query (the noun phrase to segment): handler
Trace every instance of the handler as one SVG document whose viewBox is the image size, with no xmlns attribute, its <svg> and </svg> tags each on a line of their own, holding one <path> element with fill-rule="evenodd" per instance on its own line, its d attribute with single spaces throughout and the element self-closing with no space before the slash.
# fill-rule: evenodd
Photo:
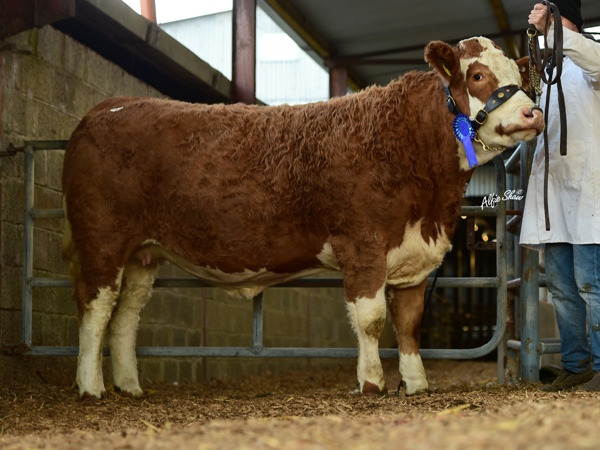
<svg viewBox="0 0 600 450">
<path fill-rule="evenodd" d="M 551 0 L 559 9 L 563 24 L 553 23 L 545 30 L 547 6 L 536 3 L 527 20 L 541 33 L 547 33 L 549 46 L 553 46 L 554 26 L 563 26 L 563 67 L 561 79 L 566 104 L 567 154 L 561 157 L 559 150 L 560 128 L 556 86 L 552 88 L 547 123 L 549 151 L 548 201 L 550 229 L 546 230 L 544 211 L 544 139 L 538 139 L 525 204 L 520 241 L 521 245 L 545 250 L 545 260 L 547 287 L 554 303 L 560 335 L 562 372 L 552 384 L 544 386 L 541 390 L 552 392 L 576 387 L 588 391 L 600 391 L 600 44 L 582 35 L 583 20 L 580 0 Z M 545 85 L 541 100 L 545 98 Z"/>
</svg>

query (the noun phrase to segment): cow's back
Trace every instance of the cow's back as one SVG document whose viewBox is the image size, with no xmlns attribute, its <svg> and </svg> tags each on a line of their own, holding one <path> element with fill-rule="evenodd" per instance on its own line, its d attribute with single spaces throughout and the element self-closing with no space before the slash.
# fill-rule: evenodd
<svg viewBox="0 0 600 450">
<path fill-rule="evenodd" d="M 385 87 L 373 87 L 358 94 L 307 105 L 264 107 L 242 105 L 203 105 L 156 99 L 113 98 L 98 105 L 86 116 L 71 137 L 65 158 L 63 184 L 69 215 L 75 214 L 69 204 L 89 204 L 90 208 L 77 208 L 77 229 L 73 229 L 74 240 L 82 244 L 109 239 L 121 239 L 119 252 L 128 256 L 144 242 L 155 241 L 187 259 L 229 271 L 257 270 L 266 267 L 272 270 L 294 270 L 319 263 L 316 258 L 329 236 L 353 236 L 377 232 L 366 228 L 378 220 L 390 239 L 389 246 L 400 246 L 406 224 L 426 216 L 432 209 L 436 171 L 456 172 L 456 167 L 446 168 L 435 127 L 429 126 L 440 113 L 420 99 L 430 97 L 433 89 L 439 90 L 438 80 L 430 74 L 411 74 Z M 428 149 L 428 157 L 413 151 L 416 145 Z M 425 224 L 435 232 L 437 218 Z M 404 208 L 390 209 L 390 205 L 409 202 Z M 430 167 L 433 158 L 440 167 Z"/>
<path fill-rule="evenodd" d="M 140 245 L 151 240 L 200 265 L 211 265 L 226 271 L 258 270 L 262 268 L 294 270 L 317 264 L 316 255 L 322 250 L 326 237 L 347 224 L 339 211 L 350 206 L 359 174 L 366 169 L 358 163 L 361 143 L 339 145 L 346 130 L 332 125 L 332 121 L 347 123 L 350 118 L 327 113 L 328 103 L 315 104 L 312 108 L 284 106 L 275 108 L 238 105 L 194 105 L 181 102 L 152 99 L 114 98 L 98 105 L 83 119 L 70 140 L 64 160 L 63 183 L 68 218 L 72 218 L 74 239 L 80 246 L 89 246 L 88 260 L 94 258 L 101 241 L 119 239 L 120 250 L 127 258 Z M 350 109 L 342 114 L 354 114 Z"/>
</svg>

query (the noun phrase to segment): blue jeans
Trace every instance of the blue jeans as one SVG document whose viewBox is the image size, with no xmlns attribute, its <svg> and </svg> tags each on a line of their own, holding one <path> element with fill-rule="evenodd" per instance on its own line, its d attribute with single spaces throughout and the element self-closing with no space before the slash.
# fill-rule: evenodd
<svg viewBox="0 0 600 450">
<path fill-rule="evenodd" d="M 600 371 L 600 245 L 595 244 L 585 245 L 577 245 L 562 243 L 554 243 L 545 245 L 546 272 L 547 286 L 552 296 L 555 307 L 561 343 L 561 361 L 563 368 L 575 373 L 580 373 L 587 370 L 592 359 L 594 371 Z"/>
</svg>

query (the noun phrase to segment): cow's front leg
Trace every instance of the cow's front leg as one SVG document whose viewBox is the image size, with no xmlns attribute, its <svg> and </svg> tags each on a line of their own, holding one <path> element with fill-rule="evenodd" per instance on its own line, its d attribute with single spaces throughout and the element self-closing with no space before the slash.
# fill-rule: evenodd
<svg viewBox="0 0 600 450">
<path fill-rule="evenodd" d="M 358 356 L 357 375 L 360 391 L 364 394 L 386 394 L 387 390 L 384 379 L 378 348 L 378 341 L 384 326 L 386 317 L 385 284 L 372 296 L 362 296 L 347 300 L 347 309 L 351 323 L 358 339 Z"/>
<path fill-rule="evenodd" d="M 406 395 L 419 394 L 428 390 L 428 384 L 420 355 L 418 342 L 421 322 L 424 308 L 424 293 L 427 279 L 417 286 L 400 289 L 392 286 L 388 287 L 389 305 L 392 321 L 397 335 L 399 354 L 399 369 L 402 380 L 406 385 Z"/>
</svg>

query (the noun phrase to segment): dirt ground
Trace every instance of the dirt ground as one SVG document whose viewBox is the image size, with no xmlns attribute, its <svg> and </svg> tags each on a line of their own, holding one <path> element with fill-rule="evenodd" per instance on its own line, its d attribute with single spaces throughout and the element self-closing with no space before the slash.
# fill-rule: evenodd
<svg viewBox="0 0 600 450">
<path fill-rule="evenodd" d="M 578 449 L 597 448 L 600 444 L 600 394 L 579 392 L 543 393 L 536 389 L 540 386 L 505 386 L 496 384 L 496 363 L 481 361 L 432 361 L 425 361 L 431 391 L 427 394 L 411 397 L 393 395 L 398 379 L 395 364 L 386 364 L 386 380 L 391 394 L 385 397 L 365 397 L 352 393 L 356 375 L 351 368 L 343 368 L 180 385 L 151 385 L 141 400 L 123 397 L 110 389 L 107 398 L 97 401 L 78 401 L 75 389 L 49 385 L 40 381 L 0 388 L 0 450 L 29 449 L 237 449 L 372 449 L 384 448 L 407 449 Z"/>
</svg>

